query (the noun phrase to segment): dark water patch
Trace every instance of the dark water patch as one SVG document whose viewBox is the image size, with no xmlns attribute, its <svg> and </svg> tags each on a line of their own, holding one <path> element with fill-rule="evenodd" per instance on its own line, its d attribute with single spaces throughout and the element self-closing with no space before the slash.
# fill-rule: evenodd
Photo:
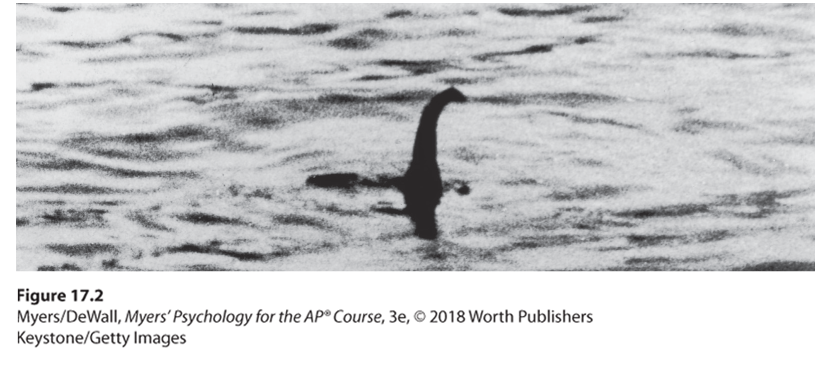
<svg viewBox="0 0 831 373">
<path fill-rule="evenodd" d="M 664 246 L 695 243 L 704 243 L 720 241 L 729 238 L 734 237 L 734 234 L 727 230 L 710 230 L 687 235 L 647 235 L 635 234 L 626 236 L 628 243 L 639 247 L 656 246 Z"/>
<path fill-rule="evenodd" d="M 543 247 L 559 247 L 591 242 L 596 242 L 601 240 L 601 237 L 596 236 L 578 235 L 572 235 L 565 234 L 561 235 L 525 237 L 516 242 L 495 249 L 496 251 L 503 252 L 511 251 L 520 249 L 533 249 Z"/>
<path fill-rule="evenodd" d="M 505 181 L 502 182 L 503 185 L 510 186 L 532 185 L 539 185 L 538 181 L 534 179 L 526 178 L 520 178 L 518 179 L 513 179 Z"/>
<path fill-rule="evenodd" d="M 697 242 L 702 242 L 704 243 L 709 242 L 713 242 L 722 240 L 736 236 L 733 233 L 727 230 L 712 230 L 710 231 L 706 231 L 695 234 L 693 238 Z"/>
<path fill-rule="evenodd" d="M 393 34 L 384 30 L 371 28 L 367 28 L 347 36 L 335 39 L 328 42 L 328 45 L 339 49 L 352 50 L 364 50 L 369 49 L 375 46 L 377 42 L 391 39 Z"/>
<path fill-rule="evenodd" d="M 106 260 L 102 261 L 101 265 L 104 270 L 116 270 L 122 268 L 119 264 L 118 260 L 114 258 Z"/>
<path fill-rule="evenodd" d="M 682 132 L 692 134 L 698 134 L 705 130 L 724 130 L 735 131 L 748 129 L 746 127 L 734 122 L 729 122 L 711 121 L 699 119 L 687 119 L 673 129 L 677 132 Z"/>
<path fill-rule="evenodd" d="M 467 269 L 463 267 L 457 268 L 447 263 L 441 263 L 437 264 L 432 264 L 425 266 L 422 268 L 416 269 L 416 271 L 427 271 L 431 272 L 438 271 L 461 271 Z"/>
<path fill-rule="evenodd" d="M 604 247 L 596 249 L 596 251 L 600 252 L 619 251 L 624 251 L 634 249 L 634 247 L 630 246 L 612 246 L 608 247 Z"/>
<path fill-rule="evenodd" d="M 475 31 L 456 28 L 453 28 L 441 31 L 437 34 L 440 36 L 455 37 L 469 37 L 473 36 L 477 34 Z"/>
<path fill-rule="evenodd" d="M 377 96 L 374 100 L 385 103 L 421 103 L 430 100 L 435 94 L 435 92 L 428 90 L 408 90 Z"/>
<path fill-rule="evenodd" d="M 566 117 L 576 123 L 587 124 L 603 124 L 625 128 L 632 129 L 641 129 L 641 126 L 632 124 L 623 123 L 612 119 L 604 118 L 595 118 L 585 117 L 577 115 L 564 112 L 549 112 L 549 114 L 562 117 Z"/>
<path fill-rule="evenodd" d="M 488 82 L 495 80 L 495 78 L 491 77 L 463 78 L 465 77 L 456 77 L 452 78 L 445 78 L 438 80 L 445 84 L 453 86 L 462 85 L 470 85 Z"/>
<path fill-rule="evenodd" d="M 229 120 L 237 125 L 258 128 L 276 129 L 289 122 L 299 121 L 312 118 L 313 111 L 311 105 L 303 105 L 301 100 L 293 100 L 291 101 L 278 101 L 271 103 L 265 103 L 254 105 L 254 106 L 239 102 L 220 105 L 217 109 L 222 119 Z"/>
<path fill-rule="evenodd" d="M 172 41 L 181 42 L 187 40 L 187 37 L 178 34 L 170 33 L 155 33 L 154 35 L 172 40 Z"/>
<path fill-rule="evenodd" d="M 215 108 L 221 118 L 240 126 L 251 127 L 262 129 L 276 129 L 290 123 L 295 123 L 315 119 L 333 117 L 345 118 L 375 116 L 380 116 L 401 120 L 401 114 L 384 107 L 383 103 L 395 103 L 413 101 L 424 96 L 432 97 L 432 92 L 420 93 L 416 90 L 416 94 L 405 92 L 374 97 L 369 97 L 346 94 L 326 94 L 314 99 L 299 99 L 277 100 L 253 105 L 243 102 L 237 102 L 219 105 Z"/>
<path fill-rule="evenodd" d="M 624 264 L 629 265 L 645 265 L 664 264 L 668 264 L 672 262 L 671 258 L 665 257 L 640 257 L 638 258 L 632 258 L 625 260 Z"/>
<path fill-rule="evenodd" d="M 115 245 L 98 243 L 90 243 L 88 244 L 77 244 L 73 245 L 63 244 L 50 244 L 45 246 L 48 250 L 72 257 L 78 256 L 89 257 L 100 254 L 116 254 L 119 252 Z"/>
<path fill-rule="evenodd" d="M 208 89 L 211 93 L 212 96 L 220 95 L 221 97 L 229 99 L 236 98 L 236 92 L 238 91 L 238 87 L 224 86 L 212 84 L 204 85 L 197 85 L 193 88 L 202 89 Z"/>
<path fill-rule="evenodd" d="M 47 56 L 47 54 L 31 50 L 27 48 L 24 48 L 22 44 L 17 44 L 16 47 L 16 53 L 22 56 L 35 57 L 43 57 Z"/>
<path fill-rule="evenodd" d="M 149 146 L 147 147 L 142 146 L 138 149 L 129 150 L 107 149 L 79 149 L 94 155 L 103 156 L 103 157 L 120 159 L 137 160 L 149 162 L 155 162 L 173 160 L 186 158 L 195 155 L 192 153 L 167 150 Z"/>
<path fill-rule="evenodd" d="M 611 96 L 600 94 L 577 92 L 563 92 L 561 93 L 548 93 L 526 94 L 510 93 L 497 96 L 487 96 L 473 97 L 469 98 L 470 101 L 502 105 L 525 105 L 529 104 L 540 105 L 549 105 L 553 104 L 571 107 L 576 107 L 591 104 L 606 104 L 615 102 L 619 100 L 618 98 Z"/>
<path fill-rule="evenodd" d="M 70 183 L 56 186 L 33 186 L 17 187 L 17 192 L 26 193 L 49 193 L 72 194 L 107 194 L 130 193 L 134 193 L 135 191 L 123 189 L 117 189 L 93 186 L 85 184 Z"/>
<path fill-rule="evenodd" d="M 761 59 L 784 58 L 789 57 L 790 53 L 781 52 L 771 55 L 751 54 L 722 50 L 708 49 L 710 50 L 700 50 L 688 52 L 681 52 L 669 55 L 668 57 L 704 58 L 711 58 L 732 60 L 741 59 Z"/>
<path fill-rule="evenodd" d="M 543 44 L 541 45 L 534 45 L 521 50 L 516 51 L 496 52 L 486 53 L 473 56 L 472 58 L 481 61 L 486 61 L 496 57 L 510 56 L 530 54 L 535 54 L 551 52 L 554 46 L 553 44 Z"/>
<path fill-rule="evenodd" d="M 305 160 L 312 159 L 318 159 L 325 156 L 331 155 L 334 153 L 330 151 L 319 150 L 315 150 L 317 151 L 305 152 L 287 157 L 282 160 L 281 164 L 290 164 Z"/>
<path fill-rule="evenodd" d="M 362 210 L 348 209 L 344 209 L 333 204 L 318 207 L 319 210 L 341 216 L 362 217 L 366 217 L 370 215 L 367 212 Z"/>
<path fill-rule="evenodd" d="M 60 206 L 68 204 L 65 202 L 67 201 L 59 200 L 43 200 L 36 202 L 38 203 L 48 205 L 53 205 Z"/>
<path fill-rule="evenodd" d="M 47 7 L 48 10 L 52 12 L 60 13 L 64 13 L 76 10 L 78 9 L 74 8 L 61 6 L 57 6 L 59 7 Z"/>
<path fill-rule="evenodd" d="M 373 81 L 386 80 L 398 78 L 395 76 L 375 75 L 366 75 L 359 78 L 355 79 L 355 81 Z"/>
<path fill-rule="evenodd" d="M 789 261 L 770 261 L 761 263 L 732 268 L 733 271 L 815 271 L 815 262 Z"/>
<path fill-rule="evenodd" d="M 81 88 L 98 87 L 110 85 L 115 85 L 120 83 L 110 80 L 102 80 L 104 81 L 90 82 L 69 82 L 64 84 L 65 87 L 74 88 Z M 113 89 L 110 91 L 118 93 L 121 90 L 117 89 Z M 124 91 L 128 91 L 125 88 Z"/>
<path fill-rule="evenodd" d="M 118 45 L 131 43 L 133 38 L 137 36 L 148 35 L 145 33 L 140 33 L 123 37 L 119 39 L 110 41 L 58 41 L 54 44 L 72 48 L 85 49 L 94 49 L 110 47 Z M 149 34 L 164 37 L 168 37 L 176 34 L 152 33 Z M 183 41 L 183 37 L 179 36 Z"/>
<path fill-rule="evenodd" d="M 279 13 L 280 12 L 272 11 L 258 11 L 254 12 L 246 13 L 246 15 L 253 16 L 267 16 Z"/>
<path fill-rule="evenodd" d="M 182 268 L 186 271 L 207 272 L 218 272 L 231 271 L 231 269 L 224 268 L 211 264 L 195 264 L 193 265 L 187 265 Z"/>
<path fill-rule="evenodd" d="M 426 245 L 413 250 L 417 253 L 421 254 L 421 259 L 425 260 L 434 261 L 445 261 L 449 259 L 457 256 L 457 254 L 445 250 L 441 250 L 437 245 Z"/>
<path fill-rule="evenodd" d="M 243 186 L 235 184 L 233 184 L 227 188 L 229 193 L 231 194 L 231 196 L 235 197 L 239 196 L 242 191 L 243 187 Z"/>
<path fill-rule="evenodd" d="M 723 35 L 736 37 L 757 36 L 771 36 L 774 32 L 764 27 L 756 25 L 731 23 L 733 24 L 726 24 L 712 28 L 712 32 Z"/>
<path fill-rule="evenodd" d="M 501 235 L 510 234 L 513 230 L 522 229 L 533 229 L 539 232 L 553 231 L 559 229 L 587 229 L 598 230 L 604 227 L 633 227 L 633 223 L 610 219 L 604 214 L 589 212 L 579 207 L 568 207 L 558 209 L 552 214 L 519 221 L 491 224 L 474 227 L 464 227 L 457 232 L 462 235 L 473 234 Z M 481 204 L 479 208 L 486 211 L 504 211 L 505 207 L 503 204 Z"/>
<path fill-rule="evenodd" d="M 255 252 L 245 252 L 223 249 L 221 248 L 222 242 L 214 240 L 205 245 L 187 244 L 166 248 L 164 251 L 171 254 L 182 253 L 195 253 L 200 254 L 225 256 L 237 259 L 241 261 L 265 261 L 278 256 L 284 256 L 284 253 L 279 253 L 276 255 L 267 254 Z"/>
<path fill-rule="evenodd" d="M 598 199 L 615 197 L 625 193 L 632 188 L 628 186 L 598 185 L 587 186 L 573 187 L 566 191 L 555 191 L 546 197 L 556 200 L 565 201 L 579 200 Z"/>
<path fill-rule="evenodd" d="M 710 212 L 710 205 L 704 204 L 680 204 L 678 205 L 659 206 L 653 208 L 629 210 L 613 213 L 613 215 L 619 217 L 640 219 L 670 217 L 678 217 L 687 216 Z"/>
<path fill-rule="evenodd" d="M 575 217 L 568 217 L 564 219 L 563 223 L 575 229 L 596 231 L 611 227 L 612 228 L 630 228 L 638 225 L 631 222 L 611 219 L 605 214 L 591 213 L 587 215 L 579 215 Z"/>
<path fill-rule="evenodd" d="M 477 165 L 483 160 L 491 158 L 490 156 L 474 151 L 467 147 L 460 147 L 455 149 L 453 154 L 455 158 L 472 164 Z"/>
<path fill-rule="evenodd" d="M 363 96 L 335 93 L 322 95 L 316 100 L 320 103 L 330 105 L 370 104 L 395 103 L 421 103 L 427 101 L 435 95 L 435 92 L 427 90 L 409 90 L 374 96 Z"/>
<path fill-rule="evenodd" d="M 364 50 L 369 49 L 375 45 L 372 41 L 361 38 L 351 37 L 345 37 L 332 40 L 327 45 L 340 49 L 351 50 Z"/>
<path fill-rule="evenodd" d="M 60 41 L 56 44 L 60 45 L 73 48 L 88 49 L 95 49 L 113 45 L 113 42 L 97 42 L 75 41 Z"/>
<path fill-rule="evenodd" d="M 277 224 L 284 225 L 307 226 L 322 229 L 327 229 L 331 227 L 327 222 L 322 219 L 317 218 L 313 217 L 296 214 L 281 214 L 272 216 L 272 221 Z"/>
<path fill-rule="evenodd" d="M 142 270 L 138 268 L 125 266 L 120 263 L 118 259 L 114 258 L 102 260 L 101 265 L 101 269 L 108 271 L 139 271 Z"/>
<path fill-rule="evenodd" d="M 385 59 L 375 62 L 376 65 L 391 67 L 395 67 L 403 69 L 414 75 L 421 75 L 434 73 L 455 67 L 444 60 L 423 60 L 419 61 L 403 60 L 397 60 Z"/>
<path fill-rule="evenodd" d="M 689 216 L 699 214 L 726 214 L 738 217 L 755 219 L 767 217 L 781 209 L 782 205 L 778 200 L 808 194 L 809 190 L 771 191 L 773 190 L 743 194 L 729 194 L 717 196 L 713 202 L 705 204 L 684 204 L 653 207 L 655 208 L 638 209 L 613 212 L 612 215 L 617 217 L 638 219 L 659 218 L 672 218 Z M 730 237 L 731 235 L 725 231 L 712 231 L 709 240 L 706 235 L 698 237 L 696 241 L 703 242 Z M 723 210 L 727 207 L 755 207 L 754 211 L 748 212 L 740 210 L 736 211 Z"/>
<path fill-rule="evenodd" d="M 273 199 L 274 195 L 273 191 L 269 188 L 256 188 L 252 190 L 246 191 L 246 188 L 243 186 L 234 184 L 228 187 L 228 191 L 233 197 L 237 197 L 241 195 L 246 198 L 259 198 L 269 200 Z"/>
<path fill-rule="evenodd" d="M 747 172 L 755 175 L 768 176 L 774 176 L 779 173 L 775 170 L 763 167 L 735 154 L 725 151 L 719 151 L 712 156 L 717 159 L 728 163 L 738 170 Z"/>
<path fill-rule="evenodd" d="M 530 9 L 518 7 L 502 8 L 497 9 L 499 12 L 506 15 L 516 17 L 545 17 L 552 16 L 569 15 L 582 12 L 586 12 L 594 9 L 596 6 L 588 5 L 571 5 L 565 6 L 556 9 L 548 10 L 544 10 Z"/>
<path fill-rule="evenodd" d="M 581 23 L 599 23 L 616 22 L 621 21 L 626 17 L 618 16 L 589 16 L 591 17 L 586 17 L 582 19 Z"/>
<path fill-rule="evenodd" d="M 262 150 L 266 147 L 262 145 L 252 145 L 243 141 L 235 140 L 224 136 L 220 137 L 213 147 L 214 149 L 219 150 L 230 152 L 245 153 L 256 153 Z M 198 174 L 191 172 L 186 173 L 193 177 Z"/>
<path fill-rule="evenodd" d="M 173 230 L 157 222 L 154 218 L 143 213 L 138 211 L 132 211 L 126 215 L 126 218 L 136 223 L 145 228 L 153 230 L 169 232 Z"/>
<path fill-rule="evenodd" d="M 195 24 L 212 25 L 218 26 L 223 24 L 223 21 L 219 20 L 204 20 L 202 21 L 196 21 L 194 22 Z"/>
<path fill-rule="evenodd" d="M 414 15 L 415 14 L 411 11 L 407 10 L 394 10 L 385 14 L 384 17 L 389 19 L 396 18 L 401 18 L 410 17 Z"/>
<path fill-rule="evenodd" d="M 84 270 L 77 265 L 73 263 L 65 263 L 59 266 L 49 265 L 38 266 L 37 271 L 80 271 Z"/>
<path fill-rule="evenodd" d="M 737 204 L 750 205 L 762 207 L 771 207 L 779 205 L 778 199 L 781 199 L 804 195 L 808 193 L 808 190 L 795 190 L 778 192 L 780 191 L 769 190 L 769 191 L 756 192 L 744 194 L 732 194 L 724 195 L 719 198 L 719 201 L 724 204 Z"/>
<path fill-rule="evenodd" d="M 324 23 L 314 23 L 292 28 L 266 27 L 237 27 L 233 29 L 236 32 L 244 34 L 267 35 L 312 35 L 328 33 L 337 29 L 339 25 Z"/>
<path fill-rule="evenodd" d="M 194 178 L 198 177 L 198 173 L 190 171 L 142 171 L 101 165 L 85 161 L 70 159 L 59 158 L 51 154 L 43 155 L 45 159 L 33 160 L 18 160 L 17 164 L 18 168 L 34 168 L 42 170 L 60 170 L 64 171 L 77 170 L 90 170 L 102 172 L 118 177 L 135 178 L 155 177 L 172 178 L 183 177 L 190 178 Z"/>
<path fill-rule="evenodd" d="M 510 232 L 511 227 L 493 224 L 486 224 L 488 225 L 472 226 L 466 226 L 462 227 L 456 231 L 456 234 L 460 236 L 467 236 L 472 234 L 479 235 L 488 235 L 505 234 Z M 504 205 L 490 204 L 483 204 L 478 207 L 485 211 L 504 211 Z"/>
<path fill-rule="evenodd" d="M 101 209 L 87 209 L 83 210 L 69 209 L 65 210 L 61 209 L 56 209 L 51 213 L 47 213 L 40 216 L 49 224 L 71 224 L 76 226 L 93 227 L 101 227 L 106 226 L 106 221 L 103 216 L 109 211 Z"/>
<path fill-rule="evenodd" d="M 626 237 L 629 244 L 642 247 L 651 246 L 665 246 L 682 242 L 688 238 L 686 236 L 676 235 L 648 235 L 635 234 L 631 235 L 627 235 Z"/>
<path fill-rule="evenodd" d="M 38 82 L 36 83 L 32 83 L 31 86 L 31 91 L 34 92 L 42 91 L 43 90 L 57 87 L 58 85 L 54 83 L 44 82 Z"/>
<path fill-rule="evenodd" d="M 195 125 L 184 125 L 165 130 L 159 132 L 139 133 L 106 137 L 102 136 L 93 139 L 97 141 L 114 141 L 129 144 L 137 144 L 156 143 L 176 141 L 202 141 L 214 139 L 218 137 L 216 132 L 208 128 Z"/>
<path fill-rule="evenodd" d="M 601 161 L 595 159 L 583 158 L 575 158 L 571 161 L 579 165 L 591 167 L 601 167 L 605 166 L 605 163 Z"/>
<path fill-rule="evenodd" d="M 604 269 L 608 271 L 673 271 L 684 270 L 683 268 L 679 268 L 675 265 L 690 263 L 697 263 L 713 259 L 713 257 L 698 257 L 677 259 L 663 256 L 654 256 L 650 257 L 640 257 L 630 258 L 624 261 L 624 266 L 618 266 Z"/>
<path fill-rule="evenodd" d="M 580 45 L 597 42 L 598 41 L 596 37 L 594 36 L 582 36 L 575 38 L 573 41 L 574 44 Z"/>
<path fill-rule="evenodd" d="M 206 56 L 210 54 L 210 52 L 204 51 L 198 51 L 196 52 L 184 52 L 162 53 L 150 53 L 137 55 L 135 54 L 127 54 L 101 58 L 89 58 L 84 62 L 96 64 L 130 62 L 168 59 L 169 60 L 190 60 Z"/>
<path fill-rule="evenodd" d="M 815 146 L 815 132 L 811 131 L 805 133 L 793 136 L 787 136 L 779 137 L 773 140 L 773 142 L 781 144 L 790 145 L 796 145 Z"/>
<path fill-rule="evenodd" d="M 382 233 L 378 235 L 378 240 L 385 242 L 398 241 L 409 239 L 412 235 L 412 231 L 403 230 L 402 231 Z M 411 253 L 408 251 L 397 250 L 393 252 L 398 255 L 405 256 Z"/>
<path fill-rule="evenodd" d="M 172 142 L 213 140 L 218 141 L 227 140 L 227 134 L 200 126 L 192 125 L 185 125 L 157 132 L 126 134 L 128 135 L 104 136 L 89 132 L 85 132 L 73 134 L 69 139 L 59 142 L 63 146 L 72 149 L 109 158 L 154 162 L 185 158 L 194 155 L 193 153 L 167 149 L 165 145 Z M 141 171 L 126 170 L 114 168 L 101 169 L 105 166 L 95 166 L 103 171 L 121 173 L 125 175 L 133 174 L 137 176 L 153 176 L 153 173 L 145 174 Z M 194 177 L 198 175 L 190 172 L 163 173 L 158 176 L 183 176 Z"/>
<path fill-rule="evenodd" d="M 176 218 L 195 224 L 214 225 L 220 224 L 231 225 L 247 225 L 246 223 L 239 219 L 220 216 L 206 213 L 197 212 L 195 213 L 191 213 L 176 215 Z"/>
<path fill-rule="evenodd" d="M 334 94 L 327 94 L 321 95 L 318 99 L 319 102 L 327 104 L 341 105 L 363 103 L 371 100 L 367 97 L 349 94 L 332 93 Z"/>
<path fill-rule="evenodd" d="M 498 259 L 497 255 L 494 251 L 490 250 L 486 250 L 479 252 L 476 256 L 477 259 L 485 262 L 489 262 L 493 263 L 498 261 Z"/>
<path fill-rule="evenodd" d="M 803 195 L 810 191 L 805 190 L 793 190 L 780 192 L 771 190 L 744 194 L 730 194 L 719 196 L 716 203 L 721 206 L 749 206 L 757 208 L 752 212 L 745 212 L 741 211 L 732 213 L 734 216 L 753 219 L 764 218 L 769 216 L 777 212 L 782 208 L 782 204 L 778 200 Z"/>
<path fill-rule="evenodd" d="M 25 226 L 29 224 L 29 220 L 25 218 L 18 218 L 20 217 L 16 218 L 16 226 L 18 227 Z"/>
<path fill-rule="evenodd" d="M 124 204 L 124 202 L 122 201 L 94 201 L 93 204 L 105 206 L 116 206 Z"/>
<path fill-rule="evenodd" d="M 274 196 L 272 191 L 268 189 L 258 188 L 244 195 L 247 198 L 259 198 L 267 200 L 272 200 Z"/>
</svg>

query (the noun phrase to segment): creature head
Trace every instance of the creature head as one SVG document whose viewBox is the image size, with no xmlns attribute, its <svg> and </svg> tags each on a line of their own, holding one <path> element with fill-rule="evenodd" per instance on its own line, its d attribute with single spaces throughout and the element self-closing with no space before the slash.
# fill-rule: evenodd
<svg viewBox="0 0 831 373">
<path fill-rule="evenodd" d="M 467 98 L 460 91 L 453 87 L 445 90 L 436 95 L 431 101 L 435 103 L 446 104 L 453 102 L 463 103 L 467 101 Z"/>
</svg>

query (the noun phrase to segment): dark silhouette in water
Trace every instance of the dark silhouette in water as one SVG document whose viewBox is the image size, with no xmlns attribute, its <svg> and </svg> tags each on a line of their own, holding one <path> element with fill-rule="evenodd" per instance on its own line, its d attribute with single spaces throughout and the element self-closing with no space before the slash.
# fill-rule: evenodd
<svg viewBox="0 0 831 373">
<path fill-rule="evenodd" d="M 412 160 L 404 176 L 381 175 L 366 177 L 353 173 L 336 173 L 312 175 L 307 178 L 306 185 L 314 187 L 340 190 L 346 192 L 355 192 L 358 187 L 381 188 L 397 188 L 403 193 L 406 206 L 403 210 L 386 206 L 373 208 L 373 211 L 393 215 L 408 215 L 415 225 L 415 233 L 419 238 L 432 239 L 437 237 L 437 228 L 435 218 L 435 209 L 439 204 L 444 191 L 454 190 L 460 195 L 470 194 L 470 188 L 466 181 L 456 180 L 442 181 L 437 161 L 436 131 L 438 118 L 446 105 L 452 102 L 467 102 L 466 97 L 455 88 L 449 88 L 433 97 L 424 108 L 416 135 Z"/>
<path fill-rule="evenodd" d="M 443 194 L 443 186 L 437 161 L 437 143 L 436 131 L 438 118 L 445 106 L 452 102 L 466 102 L 466 98 L 461 92 L 454 88 L 450 88 L 433 97 L 423 110 L 416 136 L 413 151 L 413 157 L 409 167 L 404 176 L 396 185 L 404 195 L 406 206 L 404 211 L 411 219 L 415 225 L 415 233 L 419 238 L 434 239 L 438 235 L 435 218 L 435 210 Z"/>
</svg>

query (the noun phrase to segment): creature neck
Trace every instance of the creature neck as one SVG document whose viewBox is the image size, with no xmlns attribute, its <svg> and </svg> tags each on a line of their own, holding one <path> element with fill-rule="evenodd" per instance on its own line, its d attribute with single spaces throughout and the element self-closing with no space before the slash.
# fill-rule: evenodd
<svg viewBox="0 0 831 373">
<path fill-rule="evenodd" d="M 424 109 L 421 118 L 417 132 L 413 152 L 413 157 L 411 165 L 437 163 L 436 159 L 437 155 L 437 141 L 436 130 L 439 117 L 447 103 L 431 101 Z"/>
</svg>

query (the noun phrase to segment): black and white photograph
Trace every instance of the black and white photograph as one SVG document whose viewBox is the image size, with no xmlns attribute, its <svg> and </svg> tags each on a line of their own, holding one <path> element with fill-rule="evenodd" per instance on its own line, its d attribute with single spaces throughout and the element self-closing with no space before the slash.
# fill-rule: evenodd
<svg viewBox="0 0 831 373">
<path fill-rule="evenodd" d="M 93 4 L 16 4 L 16 271 L 815 271 L 815 4 Z"/>
</svg>

